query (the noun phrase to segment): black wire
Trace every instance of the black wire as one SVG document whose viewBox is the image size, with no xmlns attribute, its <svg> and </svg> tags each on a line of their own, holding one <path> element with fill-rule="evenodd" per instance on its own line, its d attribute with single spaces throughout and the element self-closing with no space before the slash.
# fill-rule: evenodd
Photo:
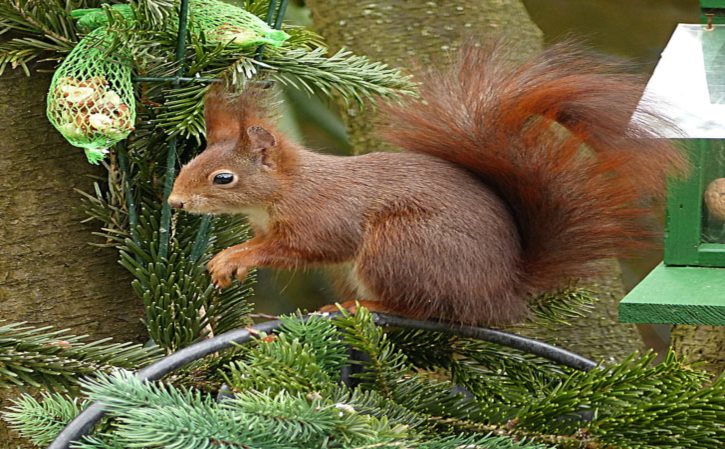
<svg viewBox="0 0 725 449">
<path fill-rule="evenodd" d="M 373 314 L 376 324 L 410 329 L 420 329 L 445 333 L 492 342 L 536 355 L 578 370 L 588 371 L 598 366 L 594 362 L 571 352 L 545 343 L 502 331 L 471 326 L 460 326 L 442 322 L 413 320 L 395 316 L 380 314 Z M 281 325 L 280 319 L 259 324 L 249 328 L 237 329 L 191 345 L 158 361 L 139 371 L 136 376 L 142 380 L 157 380 L 173 371 L 201 358 L 236 344 L 245 343 L 259 333 L 268 333 L 278 329 Z M 104 414 L 103 404 L 93 403 L 68 424 L 46 449 L 69 449 L 71 444 L 89 433 Z M 336 314 L 321 315 L 329 319 L 340 315 Z M 308 314 L 302 319 L 310 319 Z"/>
<path fill-rule="evenodd" d="M 595 362 L 576 354 L 549 344 L 499 330 L 470 326 L 455 325 L 450 323 L 435 321 L 426 321 L 414 320 L 390 315 L 374 314 L 376 324 L 383 326 L 390 326 L 439 332 L 491 342 L 523 351 L 555 362 L 562 365 L 583 371 L 588 371 L 598 367 Z"/>
</svg>

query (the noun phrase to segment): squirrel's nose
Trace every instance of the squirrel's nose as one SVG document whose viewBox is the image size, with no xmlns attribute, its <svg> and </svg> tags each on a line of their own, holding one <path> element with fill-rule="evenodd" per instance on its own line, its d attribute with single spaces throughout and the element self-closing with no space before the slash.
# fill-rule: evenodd
<svg viewBox="0 0 725 449">
<path fill-rule="evenodd" d="M 182 200 L 177 196 L 173 194 L 169 196 L 168 201 L 167 199 L 169 205 L 173 208 L 179 209 L 183 209 L 184 204 Z"/>
</svg>

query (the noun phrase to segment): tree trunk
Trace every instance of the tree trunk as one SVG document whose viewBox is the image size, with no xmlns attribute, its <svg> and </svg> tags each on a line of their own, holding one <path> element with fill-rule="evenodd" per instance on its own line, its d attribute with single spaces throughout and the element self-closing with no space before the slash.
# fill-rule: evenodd
<svg viewBox="0 0 725 449">
<path fill-rule="evenodd" d="M 3 225 L 0 231 L 0 302 L 3 319 L 9 322 L 26 321 L 34 325 L 52 325 L 58 328 L 68 328 L 75 334 L 87 334 L 94 338 L 113 337 L 115 341 L 143 341 L 146 329 L 142 323 L 142 305 L 130 288 L 130 277 L 118 263 L 116 250 L 91 246 L 89 242 L 100 242 L 91 233 L 99 227 L 97 223 L 80 223 L 85 217 L 80 205 L 80 195 L 73 189 L 92 190 L 92 176 L 102 176 L 103 169 L 86 164 L 82 150 L 72 147 L 51 127 L 45 116 L 45 99 L 50 79 L 48 74 L 35 73 L 29 78 L 16 71 L 0 76 L 0 91 L 4 93 L 0 106 L 0 128 L 3 134 L 0 162 L 0 215 Z M 0 422 L 0 448 L 15 448 L 17 444 Z"/>
<path fill-rule="evenodd" d="M 704 363 L 704 368 L 717 375 L 722 374 L 725 370 L 725 326 L 699 326 L 677 325 L 672 328 L 672 347 L 678 355 L 686 357 L 687 360 L 693 362 L 697 361 Z"/>
<path fill-rule="evenodd" d="M 394 0 L 371 2 L 360 2 L 356 0 L 307 0 L 306 4 L 311 11 L 315 27 L 334 51 L 342 47 L 394 66 L 413 69 L 445 64 L 445 59 L 468 37 L 483 40 L 500 35 L 514 36 L 521 48 L 530 49 L 532 53 L 542 48 L 542 33 L 530 19 L 522 3 L 518 0 L 458 1 L 448 0 L 417 2 Z M 641 348 L 642 344 L 634 325 L 620 324 L 617 318 L 617 305 L 624 293 L 618 264 L 611 260 L 611 275 L 600 281 L 601 298 L 592 313 L 573 326 L 552 332 L 537 330 L 527 331 L 531 336 L 557 342 L 595 360 L 617 360 Z M 376 117 L 374 110 L 368 107 L 363 113 L 353 108 L 341 114 L 346 121 L 353 152 L 362 153 L 373 150 L 391 149 L 376 138 L 374 132 Z"/>
<path fill-rule="evenodd" d="M 502 34 L 515 35 L 522 48 L 529 48 L 533 52 L 542 46 L 542 33 L 530 19 L 522 3 L 518 0 L 473 1 L 465 2 L 450 0 L 416 2 L 401 0 L 391 0 L 375 2 L 362 2 L 354 0 L 307 0 L 306 4 L 311 11 L 316 30 L 322 35 L 333 51 L 343 47 L 394 67 L 421 68 L 443 63 L 469 36 L 481 40 Z M 371 107 L 362 112 L 353 107 L 342 114 L 348 128 L 350 143 L 355 154 L 376 150 L 392 148 L 378 139 L 374 132 L 376 113 Z"/>
</svg>

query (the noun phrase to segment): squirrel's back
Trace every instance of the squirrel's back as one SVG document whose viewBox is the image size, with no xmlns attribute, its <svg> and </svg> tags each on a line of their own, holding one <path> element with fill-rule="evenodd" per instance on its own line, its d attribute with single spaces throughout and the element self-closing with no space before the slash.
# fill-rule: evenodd
<svg viewBox="0 0 725 449">
<path fill-rule="evenodd" d="M 663 197 L 667 174 L 682 175 L 687 169 L 687 160 L 672 143 L 659 135 L 670 125 L 654 111 L 640 104 L 637 119 L 631 120 L 644 86 L 639 77 L 625 73 L 621 67 L 592 56 L 568 44 L 559 44 L 518 65 L 503 43 L 488 46 L 467 45 L 448 71 L 428 74 L 421 86 L 422 101 L 414 105 L 393 106 L 387 109 L 390 123 L 385 134 L 388 140 L 407 151 L 432 155 L 470 170 L 481 182 L 497 192 L 510 208 L 516 221 L 521 245 L 520 290 L 524 295 L 534 295 L 559 288 L 572 280 L 596 274 L 594 262 L 600 259 L 629 254 L 643 245 L 652 234 L 652 223 L 645 219 L 651 214 L 651 200 Z"/>
</svg>

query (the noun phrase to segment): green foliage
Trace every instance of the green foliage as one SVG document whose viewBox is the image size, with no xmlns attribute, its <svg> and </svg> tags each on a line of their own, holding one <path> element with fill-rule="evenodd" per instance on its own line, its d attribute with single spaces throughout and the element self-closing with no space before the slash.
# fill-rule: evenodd
<svg viewBox="0 0 725 449">
<path fill-rule="evenodd" d="M 285 391 L 289 393 L 300 393 L 312 391 L 325 391 L 331 394 L 340 378 L 340 374 L 348 356 L 346 347 L 342 342 L 335 326 L 327 320 L 317 316 L 312 316 L 306 320 L 295 317 L 285 317 L 282 333 L 277 336 L 268 336 L 268 343 L 255 345 L 245 353 L 241 360 L 230 363 L 228 373 L 224 375 L 226 382 L 233 387 L 235 391 L 245 391 L 252 389 L 274 393 Z"/>
<path fill-rule="evenodd" d="M 28 437 L 31 442 L 37 446 L 47 446 L 66 425 L 70 421 L 76 417 L 87 403 L 79 399 L 60 394 L 42 393 L 40 401 L 30 395 L 24 395 L 13 401 L 13 405 L 3 412 L 2 417 L 15 430 Z"/>
<path fill-rule="evenodd" d="M 265 62 L 273 71 L 273 79 L 311 93 L 320 92 L 328 96 L 337 91 L 346 102 L 354 102 L 361 106 L 367 100 L 377 96 L 385 98 L 394 98 L 402 94 L 413 95 L 414 89 L 410 79 L 400 76 L 399 71 L 379 62 L 373 62 L 363 56 L 357 56 L 346 50 L 341 50 L 327 58 L 325 48 L 318 48 L 311 51 L 304 49 L 292 49 L 284 52 L 277 49 L 266 51 Z"/>
<path fill-rule="evenodd" d="M 109 243 L 120 251 L 120 263 L 136 277 L 132 283 L 135 292 L 143 301 L 145 308 L 145 321 L 150 336 L 154 342 L 170 351 L 186 346 L 212 333 L 220 333 L 249 324 L 247 315 L 252 309 L 246 298 L 250 295 L 254 277 L 253 273 L 246 282 L 221 291 L 214 288 L 205 269 L 205 264 L 215 252 L 243 241 L 247 236 L 247 227 L 239 218 L 219 217 L 211 220 L 212 232 L 205 241 L 200 254 L 194 254 L 200 217 L 180 216 L 171 230 L 171 250 L 168 257 L 161 257 L 158 246 L 161 209 L 155 204 L 142 205 L 138 210 L 138 222 L 133 233 L 128 228 L 128 217 L 124 209 L 126 201 L 122 176 L 117 172 L 118 167 L 108 166 L 112 189 L 104 194 L 98 185 L 95 196 L 85 195 L 88 210 L 92 217 L 113 225 L 105 229 L 103 235 Z"/>
<path fill-rule="evenodd" d="M 435 447 L 454 449 L 469 443 L 489 448 L 622 448 L 714 449 L 725 436 L 725 381 L 687 366 L 671 354 L 660 365 L 653 365 L 653 355 L 633 356 L 625 362 L 582 373 L 487 343 L 421 331 L 398 331 L 387 335 L 363 308 L 354 316 L 344 315 L 327 322 L 323 317 L 285 317 L 282 329 L 275 335 L 262 335 L 221 369 L 235 396 L 219 400 L 190 386 L 143 382 L 123 370 L 83 382 L 89 399 L 103 402 L 112 416 L 111 427 L 87 440 L 82 447 L 112 448 L 138 447 L 205 448 L 220 444 L 224 447 L 272 448 Z M 26 398 L 13 411 L 14 426 L 24 433 L 43 424 L 36 412 L 41 406 Z M 352 382 L 343 382 L 339 372 L 353 363 Z M 48 429 L 57 421 L 51 417 Z"/>
<path fill-rule="evenodd" d="M 520 403 L 515 418 L 522 427 L 543 431 L 574 432 L 585 424 L 575 418 L 584 411 L 590 411 L 595 418 L 587 426 L 590 432 L 604 442 L 616 447 L 644 448 L 653 446 L 660 447 L 713 448 L 725 440 L 725 428 L 722 424 L 725 417 L 725 376 L 706 386 L 709 376 L 703 372 L 690 370 L 671 353 L 662 363 L 653 366 L 654 354 L 641 357 L 631 357 L 622 363 L 586 373 L 576 373 L 566 377 L 560 383 L 542 388 L 525 403 Z M 699 416 L 700 423 L 711 422 L 720 424 L 694 426 L 691 418 Z M 567 415 L 571 420 L 560 419 Z"/>
<path fill-rule="evenodd" d="M 97 6 L 99 1 L 48 0 L 41 2 L 30 0 L 1 0 L 0 5 L 0 34 L 11 32 L 21 37 L 28 37 L 32 36 L 46 41 L 51 49 L 63 53 L 68 52 L 77 40 L 72 21 L 68 13 L 70 9 Z M 16 40 L 11 38 L 11 42 Z"/>
<path fill-rule="evenodd" d="M 250 389 L 261 391 L 268 390 L 275 393 L 279 393 L 284 391 L 294 394 L 310 391 L 325 391 L 334 387 L 333 377 L 317 363 L 317 359 L 311 348 L 295 339 L 290 340 L 285 336 L 279 336 L 269 343 L 260 345 L 254 348 L 243 361 L 238 361 L 231 366 L 227 381 L 234 386 L 235 391 L 246 391 Z"/>
<path fill-rule="evenodd" d="M 176 16 L 178 0 L 132 0 L 129 2 L 132 7 L 138 22 L 142 24 L 147 24 L 151 26 L 161 26 L 167 21 Z"/>
<path fill-rule="evenodd" d="M 586 316 L 592 310 L 592 305 L 596 300 L 595 293 L 587 288 L 582 288 L 572 285 L 556 292 L 542 294 L 530 302 L 530 310 L 531 316 L 528 323 L 526 323 L 522 326 L 537 327 L 555 328 L 563 326 L 570 326 L 572 322 Z"/>
<path fill-rule="evenodd" d="M 338 447 L 385 442 L 400 434 L 404 434 L 404 429 L 394 428 L 383 420 L 356 412 L 343 404 L 335 404 L 320 398 L 287 393 L 267 394 L 255 391 L 244 392 L 232 399 L 219 402 L 186 389 L 176 389 L 158 384 L 144 383 L 129 375 L 119 373 L 114 376 L 105 376 L 86 384 L 90 398 L 103 402 L 111 414 L 119 418 L 116 434 L 118 440 L 128 446 L 147 445 L 181 448 L 202 448 L 217 447 L 220 441 L 226 447 L 275 448 L 305 448 Z"/>
<path fill-rule="evenodd" d="M 108 343 L 109 338 L 88 343 L 85 336 L 69 335 L 66 330 L 54 330 L 50 327 L 33 328 L 20 323 L 0 325 L 0 386 L 49 386 L 62 389 L 76 384 L 79 377 L 109 370 L 115 367 L 136 368 L 147 364 L 159 358 L 159 350 L 143 348 L 139 345 L 128 343 Z"/>
<path fill-rule="evenodd" d="M 138 242 L 127 237 L 119 247 L 121 251 L 121 264 L 135 275 L 132 285 L 138 296 L 143 300 L 146 310 L 146 323 L 152 340 L 170 350 L 175 350 L 207 336 L 209 332 L 224 332 L 249 323 L 246 316 L 251 310 L 245 299 L 249 295 L 251 279 L 242 286 L 237 285 L 219 292 L 211 283 L 204 264 L 210 256 L 209 249 L 199 260 L 191 257 L 194 240 L 187 238 L 183 249 L 183 235 L 173 239 L 169 258 L 159 257 L 156 244 L 158 240 L 156 221 L 146 220 L 148 211 L 142 208 L 138 230 Z M 238 227 L 237 241 L 243 239 L 247 233 Z M 216 248 L 212 240 L 210 249 Z M 139 242 L 149 242 L 148 247 Z M 224 221 L 218 220 L 220 228 Z M 189 226 L 181 229 L 195 229 Z"/>
<path fill-rule="evenodd" d="M 266 48 L 262 62 L 257 47 L 238 43 L 243 32 L 235 24 L 253 21 L 255 30 L 264 28 L 252 42 L 260 42 L 274 37 L 274 45 L 282 44 L 275 33 L 267 28 L 263 21 L 267 14 L 268 1 L 245 1 L 242 5 L 246 10 L 215 0 L 192 0 L 187 35 L 187 49 L 179 64 L 173 58 L 176 52 L 178 28 L 178 2 L 171 0 L 135 0 L 127 4 L 93 10 L 88 8 L 100 6 L 100 2 L 75 2 L 55 0 L 47 2 L 0 0 L 0 29 L 11 31 L 19 37 L 0 43 L 0 74 L 6 66 L 21 67 L 29 74 L 28 62 L 38 59 L 58 59 L 70 51 L 78 40 L 78 34 L 99 27 L 109 40 L 107 56 L 117 48 L 131 54 L 135 72 L 144 76 L 176 76 L 182 66 L 186 75 L 204 80 L 223 78 L 239 89 L 252 79 L 271 79 L 311 92 L 320 92 L 327 95 L 337 92 L 347 101 L 363 105 L 363 100 L 377 96 L 390 99 L 414 93 L 414 84 L 397 70 L 345 51 L 329 56 L 319 35 L 300 26 L 283 25 L 285 41 L 279 48 Z M 170 136 L 180 135 L 200 142 L 204 132 L 202 112 L 203 95 L 208 87 L 207 81 L 178 86 L 150 86 L 147 104 L 155 126 Z"/>
<path fill-rule="evenodd" d="M 367 355 L 364 361 L 351 361 L 364 367 L 352 376 L 360 381 L 362 387 L 373 389 L 387 398 L 415 412 L 445 415 L 467 416 L 471 404 L 463 395 L 455 392 L 455 386 L 447 380 L 440 380 L 423 372 L 413 372 L 412 366 L 403 352 L 396 349 L 395 345 L 390 341 L 382 328 L 375 325 L 372 316 L 366 309 L 362 308 L 353 316 L 345 312 L 341 318 L 335 320 L 335 324 L 342 330 L 342 340 L 354 349 Z"/>
<path fill-rule="evenodd" d="M 319 315 L 311 315 L 304 320 L 299 315 L 281 316 L 282 325 L 281 332 L 286 338 L 298 341 L 309 349 L 310 353 L 314 355 L 317 364 L 334 380 L 339 380 L 339 375 L 349 356 L 348 349 L 341 339 L 337 327 L 330 321 Z"/>
</svg>

